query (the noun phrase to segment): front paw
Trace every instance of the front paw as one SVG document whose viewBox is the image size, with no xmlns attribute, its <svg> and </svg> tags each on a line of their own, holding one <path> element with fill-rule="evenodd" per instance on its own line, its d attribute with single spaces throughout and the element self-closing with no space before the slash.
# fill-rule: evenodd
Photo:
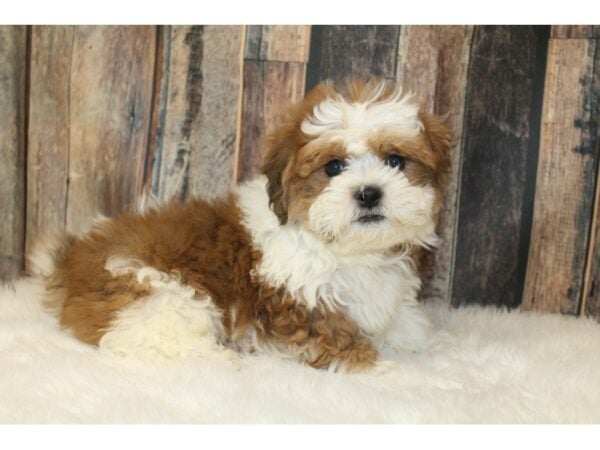
<svg viewBox="0 0 600 450">
<path fill-rule="evenodd" d="M 313 367 L 326 369 L 338 372 L 356 373 L 369 371 L 375 367 L 378 360 L 378 352 L 367 339 L 361 339 L 342 349 L 338 349 L 330 347 L 319 349 L 319 355 L 308 362 Z"/>
</svg>

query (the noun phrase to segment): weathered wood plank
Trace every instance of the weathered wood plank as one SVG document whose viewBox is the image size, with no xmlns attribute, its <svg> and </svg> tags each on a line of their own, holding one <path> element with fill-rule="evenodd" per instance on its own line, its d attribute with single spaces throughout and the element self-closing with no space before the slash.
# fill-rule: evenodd
<svg viewBox="0 0 600 450">
<path fill-rule="evenodd" d="M 246 31 L 244 49 L 244 58 L 247 60 L 260 60 L 261 43 L 264 26 L 260 25 L 246 25 Z"/>
<path fill-rule="evenodd" d="M 144 169 L 144 176 L 141 188 L 140 196 L 150 193 L 154 193 L 158 192 L 158 176 L 155 176 L 155 167 L 160 167 L 160 153 L 155 150 L 160 147 L 164 125 L 164 108 L 161 110 L 161 105 L 162 99 L 166 97 L 168 77 L 163 76 L 166 72 L 168 58 L 165 57 L 165 44 L 165 34 L 167 27 L 162 25 L 156 26 L 156 47 L 154 68 L 153 85 L 150 125 L 148 140 L 148 144 Z"/>
<path fill-rule="evenodd" d="M 163 199 L 174 197 L 184 199 L 191 195 L 211 197 L 225 194 L 229 189 L 234 176 L 239 138 L 239 124 L 241 113 L 243 46 L 245 30 L 243 26 L 173 26 L 165 31 L 165 68 L 166 90 L 159 104 L 162 125 L 154 153 L 156 162 L 154 168 L 156 194 Z"/>
<path fill-rule="evenodd" d="M 288 107 L 302 98 L 304 92 L 306 69 L 310 36 L 310 27 L 300 26 L 264 26 L 260 32 L 251 27 L 247 30 L 246 43 L 255 49 L 246 52 L 247 58 L 244 64 L 244 85 L 242 115 L 241 140 L 237 174 L 237 180 L 247 179 L 256 173 L 260 164 L 262 141 L 266 135 L 280 125 Z M 260 42 L 256 44 L 257 37 L 260 33 Z"/>
<path fill-rule="evenodd" d="M 87 228 L 97 213 L 111 214 L 133 207 L 142 184 L 147 145 L 151 104 L 154 67 L 156 28 L 147 26 L 119 26 L 115 27 L 95 26 L 75 27 L 73 42 L 64 43 L 72 46 L 70 72 L 63 75 L 69 78 L 69 178 L 66 220 L 68 229 L 76 232 Z"/>
<path fill-rule="evenodd" d="M 241 143 L 238 176 L 239 180 L 247 179 L 258 172 L 261 159 L 261 147 L 264 137 L 279 126 L 284 118 L 287 107 L 302 98 L 304 93 L 305 77 L 305 64 L 290 62 L 253 61 L 247 60 L 245 64 L 244 73 L 244 92 L 242 126 L 242 139 Z"/>
<path fill-rule="evenodd" d="M 451 158 L 451 170 L 441 212 L 438 233 L 441 238 L 441 242 L 431 262 L 432 272 L 425 275 L 424 282 L 421 294 L 423 298 L 434 298 L 449 301 L 453 262 L 453 248 L 457 213 L 456 208 L 460 167 L 464 110 L 468 66 L 473 26 L 402 26 L 400 33 L 400 38 L 397 71 L 397 78 L 404 88 L 415 93 L 420 104 L 425 111 L 441 115 L 447 114 L 446 122 L 457 133 L 458 139 Z"/>
<path fill-rule="evenodd" d="M 311 35 L 310 58 L 307 70 L 307 90 L 311 89 L 321 81 L 327 79 L 339 81 L 351 76 L 368 76 L 373 75 L 394 79 L 398 44 L 399 26 L 358 26 L 350 25 L 339 26 L 313 26 Z"/>
<path fill-rule="evenodd" d="M 529 243 L 539 136 L 539 122 L 549 27 L 525 26 L 476 26 L 473 37 L 469 72 L 463 145 L 458 218 L 452 286 L 452 304 L 475 303 L 517 306 L 521 301 Z"/>
<path fill-rule="evenodd" d="M 600 320 L 600 164 L 597 164 L 595 194 L 590 239 L 586 261 L 586 268 L 580 314 Z M 589 107 L 589 114 L 587 123 L 589 132 L 585 137 L 589 140 L 589 147 L 599 152 L 600 132 L 600 46 L 598 40 L 595 40 L 594 68 L 591 87 L 586 103 Z"/>
<path fill-rule="evenodd" d="M 23 256 L 25 233 L 24 223 L 25 211 L 25 177 L 24 173 L 26 148 L 25 143 L 26 63 L 26 28 L 22 26 L 0 26 L 0 280 L 7 280 L 20 274 L 23 268 Z"/>
<path fill-rule="evenodd" d="M 598 104 L 598 91 L 594 92 L 593 80 L 594 61 L 597 45 L 597 41 L 582 39 L 554 39 L 550 42 L 542 123 L 540 154 L 529 262 L 523 306 L 530 309 L 577 314 L 582 293 L 583 277 L 593 200 L 598 157 L 597 138 Z"/>
<path fill-rule="evenodd" d="M 600 25 L 554 25 L 552 27 L 551 38 L 582 38 L 586 39 L 591 38 L 600 38 Z"/>
<path fill-rule="evenodd" d="M 306 63 L 308 61 L 310 42 L 310 26 L 305 26 L 269 25 L 263 27 L 260 49 L 260 59 L 262 60 Z"/>
<path fill-rule="evenodd" d="M 244 65 L 244 82 L 242 109 L 241 134 L 240 150 L 238 158 L 237 179 L 241 181 L 251 178 L 253 174 L 257 173 L 259 169 L 261 161 L 261 147 L 264 136 L 264 132 L 266 124 L 264 106 L 265 87 L 264 64 L 262 61 L 250 60 L 245 60 Z"/>
<path fill-rule="evenodd" d="M 69 78 L 74 35 L 74 26 L 33 26 L 32 31 L 30 78 L 27 182 L 27 229 L 26 244 L 29 249 L 41 233 L 63 228 L 66 224 L 67 197 L 69 162 Z"/>
</svg>

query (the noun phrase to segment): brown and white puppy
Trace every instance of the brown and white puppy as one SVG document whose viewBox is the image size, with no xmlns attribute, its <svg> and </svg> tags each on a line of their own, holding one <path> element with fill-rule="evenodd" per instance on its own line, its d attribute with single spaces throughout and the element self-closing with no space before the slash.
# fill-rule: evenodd
<svg viewBox="0 0 600 450">
<path fill-rule="evenodd" d="M 403 96 L 400 87 L 384 80 L 352 81 L 338 88 L 327 82 L 318 86 L 299 104 L 290 109 L 286 122 L 267 140 L 261 177 L 237 187 L 226 199 L 210 202 L 197 198 L 184 203 L 174 202 L 140 213 L 127 213 L 97 222 L 86 235 L 47 238 L 29 255 L 32 268 L 45 279 L 48 301 L 60 313 L 60 323 L 82 341 L 123 354 L 153 360 L 188 358 L 227 347 L 277 350 L 319 368 L 330 367 L 356 371 L 374 365 L 381 347 L 415 350 L 425 345 L 429 325 L 416 300 L 420 286 L 416 255 L 436 244 L 435 224 L 454 134 L 436 117 L 420 112 L 410 96 Z"/>
</svg>

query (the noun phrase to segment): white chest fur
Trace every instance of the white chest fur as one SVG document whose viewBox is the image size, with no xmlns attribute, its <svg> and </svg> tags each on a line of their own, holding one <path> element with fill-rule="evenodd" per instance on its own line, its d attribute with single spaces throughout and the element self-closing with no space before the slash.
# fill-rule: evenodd
<svg viewBox="0 0 600 450">
<path fill-rule="evenodd" d="M 308 232 L 293 225 L 281 226 L 275 214 L 269 209 L 264 176 L 238 188 L 238 204 L 243 214 L 243 222 L 251 234 L 253 241 L 264 254 L 257 273 L 272 286 L 283 286 L 298 300 L 310 307 L 315 307 L 321 302 L 330 307 L 344 307 L 363 330 L 375 336 L 383 334 L 388 328 L 400 308 L 414 304 L 420 285 L 420 280 L 415 273 L 408 255 L 385 256 L 378 254 L 369 254 L 357 256 L 337 256 L 322 243 Z"/>
</svg>

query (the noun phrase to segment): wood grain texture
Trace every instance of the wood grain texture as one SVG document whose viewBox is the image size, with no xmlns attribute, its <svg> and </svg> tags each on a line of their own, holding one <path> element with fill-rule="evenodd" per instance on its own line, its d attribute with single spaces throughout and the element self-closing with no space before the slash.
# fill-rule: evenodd
<svg viewBox="0 0 600 450">
<path fill-rule="evenodd" d="M 457 134 L 458 139 L 451 156 L 451 170 L 443 202 L 438 231 L 441 242 L 431 261 L 433 272 L 426 275 L 421 293 L 422 297 L 449 301 L 450 286 L 453 264 L 453 248 L 456 220 L 456 208 L 460 167 L 464 110 L 469 58 L 473 26 L 402 26 L 400 33 L 399 50 L 397 68 L 397 78 L 404 88 L 414 92 L 421 107 L 427 112 L 447 116 L 446 122 Z"/>
<path fill-rule="evenodd" d="M 523 26 L 484 26 L 475 28 L 472 45 L 465 117 L 458 218 L 452 288 L 452 304 L 475 303 L 517 306 L 521 300 L 529 243 L 534 181 L 537 158 L 539 119 L 549 27 Z"/>
<path fill-rule="evenodd" d="M 298 25 L 252 25 L 246 27 L 245 47 L 244 56 L 246 60 L 263 60 L 289 62 L 296 62 L 307 63 L 309 55 L 311 26 Z"/>
<path fill-rule="evenodd" d="M 589 134 L 585 137 L 589 138 L 590 149 L 595 149 L 597 161 L 595 195 L 590 237 L 586 262 L 586 268 L 583 293 L 580 308 L 580 314 L 600 320 L 600 158 L 600 107 L 600 46 L 598 40 L 592 42 L 595 45 L 592 82 L 587 103 L 589 107 L 588 126 Z"/>
<path fill-rule="evenodd" d="M 334 26 L 312 26 L 310 58 L 307 70 L 307 90 L 311 89 L 321 81 L 327 79 L 339 81 L 351 76 L 368 76 L 373 75 L 394 79 L 398 46 L 399 26 L 386 25 L 382 26 L 375 26 L 338 25 Z"/>
<path fill-rule="evenodd" d="M 263 31 L 264 26 L 260 25 L 246 25 L 246 30 L 244 48 L 244 58 L 247 60 L 259 60 L 260 58 L 261 43 Z"/>
<path fill-rule="evenodd" d="M 600 25 L 554 25 L 552 28 L 551 38 L 581 38 L 585 39 L 592 38 L 600 38 Z"/>
<path fill-rule="evenodd" d="M 155 160 L 153 171 L 155 192 L 159 197 L 165 199 L 173 197 L 183 199 L 193 195 L 212 197 L 225 194 L 230 188 L 234 175 L 239 143 L 239 125 L 241 110 L 243 47 L 245 30 L 243 26 L 176 26 L 165 29 L 163 54 L 165 61 L 163 73 L 165 89 L 159 102 L 160 129 L 153 152 Z"/>
<path fill-rule="evenodd" d="M 98 213 L 110 215 L 134 207 L 142 185 L 150 116 L 155 52 L 155 27 L 135 26 L 88 26 L 75 28 L 73 42 L 64 43 L 72 46 L 70 72 L 64 75 L 69 78 L 69 177 L 66 221 L 68 229 L 77 232 L 85 230 Z"/>
<path fill-rule="evenodd" d="M 248 179 L 258 172 L 261 158 L 261 148 L 264 137 L 280 125 L 289 106 L 303 98 L 310 33 L 310 27 L 284 26 L 273 27 L 265 26 L 260 32 L 260 44 L 252 43 L 256 41 L 257 31 L 251 26 L 247 31 L 246 42 L 250 47 L 268 49 L 263 51 L 247 51 L 245 55 L 260 58 L 255 60 L 247 57 L 244 63 L 244 81 L 240 151 L 237 174 L 237 180 Z M 281 58 L 290 58 L 283 62 Z"/>
<path fill-rule="evenodd" d="M 260 50 L 260 60 L 292 62 L 306 63 L 308 61 L 310 42 L 310 26 L 296 26 L 268 25 L 263 27 Z"/>
<path fill-rule="evenodd" d="M 541 140 L 531 244 L 523 307 L 530 309 L 577 314 L 582 293 L 583 278 L 590 223 L 592 212 L 598 156 L 597 139 L 598 101 L 598 84 L 594 85 L 594 56 L 597 51 L 597 41 L 581 39 L 554 39 L 550 42 L 542 123 Z"/>
<path fill-rule="evenodd" d="M 25 235 L 24 221 L 25 215 L 25 166 L 26 162 L 25 127 L 26 79 L 27 38 L 25 26 L 0 26 L 0 280 L 6 280 L 19 275 L 23 268 L 23 251 Z"/>
<path fill-rule="evenodd" d="M 32 30 L 29 113 L 27 183 L 27 229 L 26 244 L 29 249 L 38 236 L 42 233 L 64 228 L 66 224 L 69 159 L 69 100 L 71 61 L 74 38 L 74 26 L 33 26 Z"/>
</svg>

